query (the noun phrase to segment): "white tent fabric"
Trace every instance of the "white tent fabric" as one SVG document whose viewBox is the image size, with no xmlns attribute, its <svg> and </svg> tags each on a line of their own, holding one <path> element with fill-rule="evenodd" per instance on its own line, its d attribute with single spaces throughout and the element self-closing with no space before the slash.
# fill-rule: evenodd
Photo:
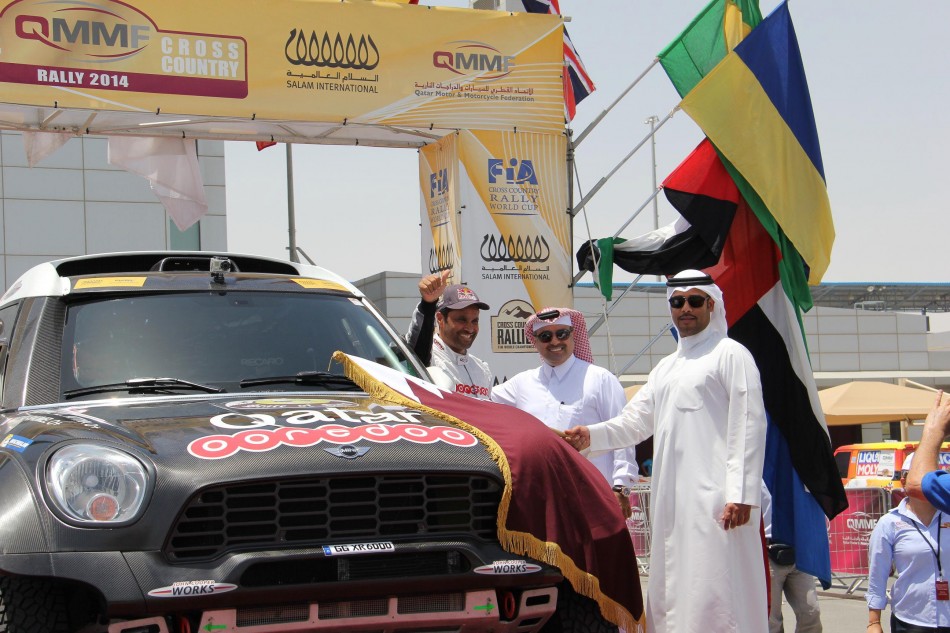
<svg viewBox="0 0 950 633">
<path fill-rule="evenodd" d="M 819 391 L 819 399 L 829 426 L 871 423 L 894 422 L 906 420 L 921 420 L 925 418 L 936 400 L 936 393 L 928 390 L 875 381 L 855 381 Z"/>
<path fill-rule="evenodd" d="M 108 162 L 149 180 L 150 185 L 179 229 L 184 231 L 200 219 L 208 209 L 197 157 L 195 139 L 147 137 L 110 137 L 108 145 Z"/>
</svg>

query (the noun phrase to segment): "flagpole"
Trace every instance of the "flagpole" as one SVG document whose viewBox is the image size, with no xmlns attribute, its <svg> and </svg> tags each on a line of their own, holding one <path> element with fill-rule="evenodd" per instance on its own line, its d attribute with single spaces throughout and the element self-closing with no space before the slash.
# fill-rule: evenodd
<svg viewBox="0 0 950 633">
<path fill-rule="evenodd" d="M 288 222 L 289 244 L 288 249 L 290 253 L 289 258 L 291 262 L 297 263 L 301 262 L 297 253 L 296 237 L 295 214 L 293 172 L 292 143 L 286 143 L 286 167 L 287 189 Z"/>
<path fill-rule="evenodd" d="M 617 165 L 592 188 L 576 207 L 572 209 L 571 216 L 574 217 L 604 185 L 653 135 L 660 128 L 673 116 L 680 106 L 678 105 L 673 109 L 656 125 L 654 131 L 644 137 Z"/>
<path fill-rule="evenodd" d="M 620 233 L 658 196 L 663 187 L 661 186 L 656 189 L 612 236 L 614 238 L 619 237 Z M 588 270 L 580 270 L 574 277 L 572 281 L 572 285 L 577 283 Z"/>
<path fill-rule="evenodd" d="M 667 323 L 660 332 L 657 333 L 633 358 L 616 374 L 618 377 L 624 373 L 631 366 L 649 349 L 663 336 L 674 327 L 672 323 Z"/>
<path fill-rule="evenodd" d="M 655 58 L 628 87 L 604 110 L 589 124 L 577 138 L 574 144 L 575 148 L 579 145 L 599 122 L 637 85 L 659 61 L 659 58 Z"/>
</svg>

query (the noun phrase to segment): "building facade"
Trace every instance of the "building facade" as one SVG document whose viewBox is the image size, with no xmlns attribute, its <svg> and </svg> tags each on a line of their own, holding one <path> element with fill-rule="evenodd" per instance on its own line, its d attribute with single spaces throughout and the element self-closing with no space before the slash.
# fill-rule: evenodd
<svg viewBox="0 0 950 633">
<path fill-rule="evenodd" d="M 197 224 L 184 232 L 178 231 L 145 179 L 109 164 L 107 158 L 107 141 L 106 137 L 84 136 L 72 138 L 64 146 L 32 168 L 28 166 L 22 135 L 18 132 L 0 131 L 0 281 L 5 289 L 24 272 L 36 264 L 60 258 L 95 253 L 131 250 L 227 250 L 226 221 L 224 143 L 220 141 L 196 141 L 199 160 L 209 211 Z"/>
<path fill-rule="evenodd" d="M 869 310 L 860 300 L 857 307 L 833 307 L 817 305 L 803 317 L 810 357 L 818 388 L 826 388 L 856 380 L 874 380 L 899 384 L 908 381 L 950 391 L 950 334 L 928 332 L 929 318 L 925 311 L 907 312 L 917 299 L 910 298 L 890 303 L 902 310 L 875 305 Z M 643 384 L 649 372 L 661 359 L 675 350 L 676 343 L 669 331 L 671 324 L 664 283 L 643 283 L 614 306 L 607 321 L 598 327 L 591 337 L 591 346 L 596 362 L 618 375 L 624 386 Z M 419 274 L 384 272 L 355 282 L 402 333 L 407 330 L 412 311 L 419 300 L 418 288 Z M 833 445 L 899 438 L 899 423 L 831 428 Z M 575 288 L 575 308 L 585 314 L 589 327 L 594 327 L 605 308 L 599 290 L 588 284 Z M 940 285 L 908 284 L 908 296 L 923 296 L 926 292 L 941 291 Z M 919 439 L 920 426 L 910 426 L 908 439 Z M 816 289 L 815 296 L 828 296 L 823 284 Z M 613 295 L 618 296 L 622 288 L 618 287 Z"/>
</svg>

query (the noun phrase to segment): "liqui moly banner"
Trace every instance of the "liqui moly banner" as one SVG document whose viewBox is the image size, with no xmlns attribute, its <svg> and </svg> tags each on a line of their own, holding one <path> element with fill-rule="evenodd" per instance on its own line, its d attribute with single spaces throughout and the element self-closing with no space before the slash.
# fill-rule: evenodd
<svg viewBox="0 0 950 633">
<path fill-rule="evenodd" d="M 524 132 L 463 131 L 420 151 L 420 174 L 423 204 L 422 268 L 428 273 L 453 265 L 452 283 L 467 283 L 492 309 L 481 316 L 480 333 L 471 352 L 489 363 L 499 382 L 538 363 L 537 353 L 523 335 L 524 322 L 531 314 L 546 306 L 574 307 L 570 284 L 572 275 L 571 228 L 567 205 L 566 137 L 562 134 L 536 134 Z M 452 234 L 451 221 L 439 210 L 457 194 L 458 241 L 451 247 L 445 237 Z M 455 149 L 457 170 L 438 166 L 441 152 L 448 152 L 452 145 Z M 440 186 L 447 190 L 440 197 Z"/>
<path fill-rule="evenodd" d="M 563 27 L 559 16 L 332 0 L 275 0 L 236 4 L 229 0 L 170 2 L 163 0 L 0 0 L 0 80 L 4 102 L 34 106 L 269 120 L 393 125 L 427 129 L 466 128 L 559 132 L 563 130 Z"/>
</svg>

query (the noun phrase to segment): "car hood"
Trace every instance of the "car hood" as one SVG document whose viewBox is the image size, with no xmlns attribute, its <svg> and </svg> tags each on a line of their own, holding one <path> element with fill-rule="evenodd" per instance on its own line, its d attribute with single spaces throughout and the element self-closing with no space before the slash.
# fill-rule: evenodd
<svg viewBox="0 0 950 633">
<path fill-rule="evenodd" d="M 160 483 L 164 477 L 189 480 L 193 486 L 231 480 L 320 473 L 396 472 L 406 470 L 436 472 L 479 472 L 501 479 L 496 465 L 473 434 L 413 409 L 381 402 L 365 395 L 294 392 L 292 396 L 268 393 L 203 396 L 114 399 L 25 408 L 7 417 L 0 426 L 0 438 L 16 438 L 17 446 L 35 457 L 63 442 L 91 440 L 125 448 L 154 466 Z"/>
</svg>

